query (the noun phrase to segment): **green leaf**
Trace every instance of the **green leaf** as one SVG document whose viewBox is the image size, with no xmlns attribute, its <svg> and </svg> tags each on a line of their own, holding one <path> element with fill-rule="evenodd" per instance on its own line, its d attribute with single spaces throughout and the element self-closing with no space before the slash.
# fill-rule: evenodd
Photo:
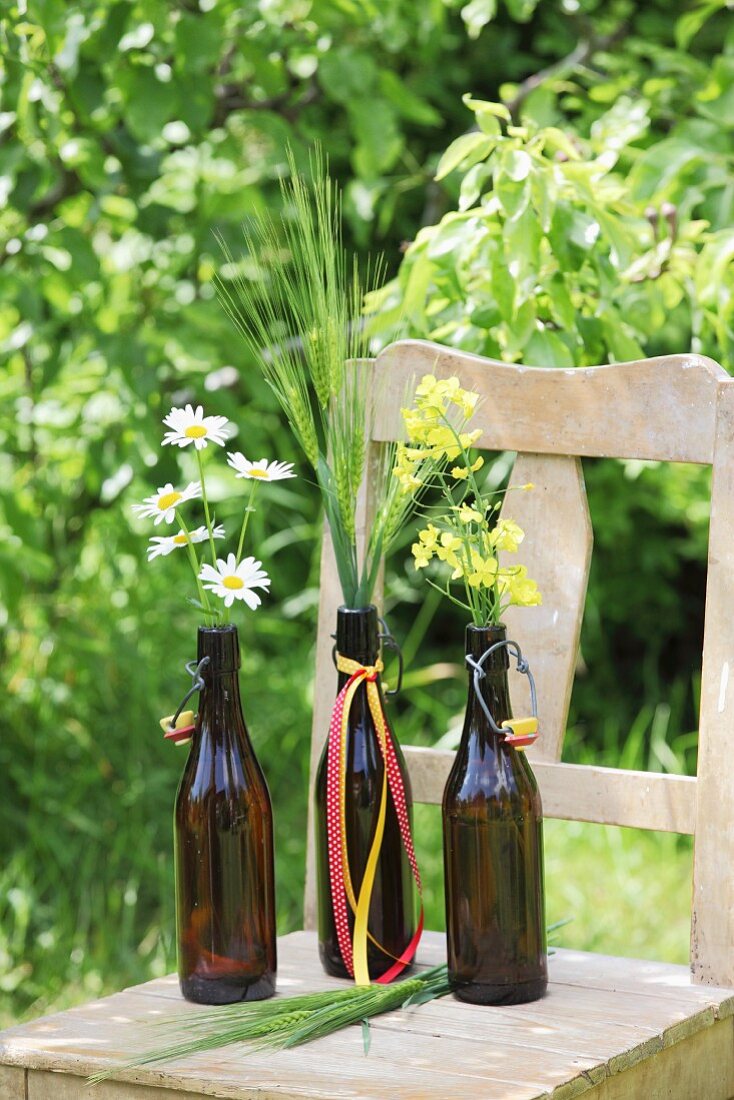
<svg viewBox="0 0 734 1100">
<path fill-rule="evenodd" d="M 461 16 L 466 26 L 469 37 L 473 39 L 478 38 L 483 28 L 495 17 L 497 4 L 495 0 L 472 0 L 461 9 Z"/>
<path fill-rule="evenodd" d="M 491 276 L 491 289 L 496 302 L 504 319 L 509 321 L 513 316 L 515 311 L 515 297 L 516 287 L 515 282 L 510 272 L 502 250 L 496 248 L 492 253 Z"/>
<path fill-rule="evenodd" d="M 539 1 L 540 0 L 505 0 L 508 11 L 513 19 L 519 22 L 527 22 L 531 17 Z"/>
<path fill-rule="evenodd" d="M 531 192 L 530 184 L 527 179 L 520 182 L 515 182 L 508 178 L 504 173 L 496 171 L 494 181 L 494 193 L 509 221 L 521 216 L 527 209 Z"/>
<path fill-rule="evenodd" d="M 709 0 L 709 2 L 701 4 L 692 10 L 683 14 L 677 21 L 675 25 L 675 40 L 679 49 L 686 49 L 695 36 L 712 15 L 728 6 L 727 0 Z"/>
<path fill-rule="evenodd" d="M 574 331 L 576 324 L 576 313 L 566 286 L 563 274 L 557 273 L 549 281 L 546 288 L 549 300 L 551 315 L 560 328 L 570 331 Z"/>
<path fill-rule="evenodd" d="M 331 100 L 348 106 L 360 101 L 365 107 L 369 107 L 370 96 L 375 84 L 378 70 L 375 61 L 367 51 L 356 49 L 350 46 L 341 46 L 335 45 L 321 59 L 317 73 L 319 82 Z"/>
<path fill-rule="evenodd" d="M 474 165 L 464 176 L 460 189 L 459 210 L 464 211 L 474 206 L 482 191 L 483 186 L 491 175 L 491 165 L 485 162 Z"/>
<path fill-rule="evenodd" d="M 610 258 L 614 267 L 621 271 L 626 269 L 629 265 L 635 252 L 637 240 L 629 225 L 624 222 L 620 216 L 595 204 L 592 208 L 604 236 L 611 246 Z"/>
<path fill-rule="evenodd" d="M 509 110 L 503 103 L 491 101 L 487 101 L 474 98 L 469 92 L 462 96 L 462 100 L 467 107 L 477 114 L 485 114 L 493 116 L 503 120 L 509 123 L 512 117 Z"/>
<path fill-rule="evenodd" d="M 444 178 L 461 165 L 466 169 L 488 156 L 494 147 L 495 141 L 491 136 L 476 132 L 462 135 L 453 142 L 440 159 L 434 178 L 438 181 Z"/>
<path fill-rule="evenodd" d="M 353 124 L 357 145 L 353 154 L 354 165 L 358 175 L 368 180 L 378 177 L 393 167 L 402 150 L 404 139 L 397 125 L 394 110 L 386 100 L 361 99 L 349 104 L 349 111 Z"/>
<path fill-rule="evenodd" d="M 532 159 L 523 149 L 507 149 L 501 157 L 501 162 L 502 168 L 507 177 L 514 182 L 520 182 L 526 180 L 532 169 Z"/>
<path fill-rule="evenodd" d="M 557 333 L 547 329 L 535 330 L 525 348 L 528 364 L 545 367 L 574 367 L 574 359 L 568 347 Z"/>
<path fill-rule="evenodd" d="M 428 246 L 427 253 L 433 260 L 450 253 L 455 253 L 464 248 L 467 244 L 476 245 L 480 238 L 479 232 L 481 223 L 474 211 L 463 213 L 451 213 L 445 216 L 431 234 Z"/>
<path fill-rule="evenodd" d="M 141 142 L 148 142 L 159 137 L 164 125 L 176 116 L 177 94 L 173 84 L 159 81 L 152 69 L 137 67 L 118 71 L 118 82 L 124 98 L 124 116 L 132 136 Z"/>
<path fill-rule="evenodd" d="M 602 318 L 602 329 L 610 354 L 611 361 L 620 362 L 626 362 L 644 358 L 644 352 L 638 341 L 633 338 L 626 329 L 620 317 L 608 311 Z"/>
<path fill-rule="evenodd" d="M 439 126 L 442 120 L 442 115 L 424 98 L 416 94 L 398 74 L 388 69 L 383 69 L 378 76 L 380 89 L 385 98 L 390 102 L 398 115 L 422 126 Z"/>
<path fill-rule="evenodd" d="M 428 292 L 436 267 L 426 254 L 418 254 L 410 266 L 403 298 L 403 305 L 406 315 L 410 317 L 424 310 Z"/>
<path fill-rule="evenodd" d="M 544 146 L 546 152 L 562 152 L 567 157 L 572 160 L 581 160 L 581 154 L 569 135 L 557 127 L 553 126 L 548 126 L 543 129 L 542 135 Z"/>
</svg>

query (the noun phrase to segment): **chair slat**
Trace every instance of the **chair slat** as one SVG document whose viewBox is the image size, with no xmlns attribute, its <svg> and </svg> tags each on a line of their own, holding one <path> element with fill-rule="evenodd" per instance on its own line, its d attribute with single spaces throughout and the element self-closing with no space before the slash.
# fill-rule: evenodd
<svg viewBox="0 0 734 1100">
<path fill-rule="evenodd" d="M 720 387 L 719 412 L 712 490 L 701 695 L 701 712 L 697 770 L 699 786 L 695 844 L 691 960 L 694 977 L 701 982 L 734 985 L 734 380 Z"/>
<path fill-rule="evenodd" d="M 404 438 L 400 409 L 413 382 L 426 372 L 443 377 L 458 375 L 463 387 L 480 392 L 486 398 L 471 422 L 485 433 L 478 446 L 496 450 L 604 457 L 626 457 L 706 464 L 713 462 L 717 384 L 728 375 L 715 361 L 693 354 L 663 357 L 615 365 L 564 370 L 511 365 L 419 341 L 400 341 L 385 349 L 377 359 L 375 379 L 380 400 L 374 433 L 376 439 L 391 440 Z"/>
<path fill-rule="evenodd" d="M 560 760 L 574 678 L 593 539 L 580 460 L 571 457 L 521 454 L 517 457 L 510 482 L 511 490 L 505 497 L 502 514 L 515 520 L 526 533 L 518 559 L 527 567 L 529 576 L 538 582 L 544 604 L 533 608 L 508 608 L 504 616 L 510 638 L 517 640 L 531 661 L 537 686 L 541 736 L 530 751 L 531 759 Z M 529 714 L 529 692 L 527 678 L 513 671 L 511 675 L 511 689 L 514 714 Z M 516 488 L 531 482 L 535 488 L 525 493 Z"/>
<path fill-rule="evenodd" d="M 508 626 L 531 658 L 538 681 L 542 737 L 531 750 L 547 816 L 683 833 L 696 833 L 691 958 L 694 981 L 734 986 L 734 767 L 727 756 L 734 734 L 734 383 L 716 362 L 693 354 L 585 369 L 559 370 L 509 365 L 419 341 L 403 341 L 384 350 L 373 365 L 374 418 L 371 463 L 379 453 L 379 443 L 404 437 L 399 408 L 410 398 L 410 388 L 423 373 L 458 376 L 463 386 L 480 392 L 485 399 L 472 422 L 485 432 L 480 444 L 487 449 L 518 451 L 514 482 L 534 481 L 536 492 L 511 495 L 506 509 L 527 531 L 523 562 L 542 587 L 543 608 L 507 613 Z M 702 690 L 698 778 L 559 764 L 588 573 L 591 532 L 578 456 L 621 457 L 713 464 L 714 470 Z M 327 728 L 334 683 L 330 637 L 340 594 L 328 539 L 323 554 L 312 756 L 312 780 Z M 453 753 L 408 746 L 406 752 L 416 801 L 439 803 Z M 306 912 L 307 926 L 314 925 L 313 821 L 309 825 Z M 360 500 L 359 527 L 363 539 L 373 516 L 370 474 Z M 516 714 L 527 706 L 515 692 Z"/>
<path fill-rule="evenodd" d="M 583 821 L 692 835 L 695 829 L 697 780 L 693 777 L 560 763 L 537 760 L 532 763 L 542 794 L 544 817 Z M 402 746 L 410 771 L 414 801 L 440 805 L 447 777 L 455 756 L 454 751 L 412 746 Z"/>
</svg>

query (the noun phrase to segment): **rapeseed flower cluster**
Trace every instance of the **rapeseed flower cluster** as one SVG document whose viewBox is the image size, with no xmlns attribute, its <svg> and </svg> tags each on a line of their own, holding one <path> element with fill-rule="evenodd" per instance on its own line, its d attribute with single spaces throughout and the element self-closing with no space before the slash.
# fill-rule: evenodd
<svg viewBox="0 0 734 1100">
<path fill-rule="evenodd" d="M 416 569 L 426 569 L 435 561 L 450 571 L 443 593 L 469 610 L 476 625 L 497 624 L 508 605 L 532 607 L 541 603 L 541 593 L 523 565 L 508 564 L 500 560 L 500 554 L 517 554 L 524 537 L 523 529 L 513 520 L 500 514 L 502 495 L 480 487 L 476 475 L 484 463 L 482 456 L 473 456 L 469 450 L 481 436 L 481 429 L 466 431 L 466 423 L 476 411 L 478 395 L 462 388 L 458 378 L 438 379 L 433 375 L 425 375 L 416 389 L 414 408 L 401 410 L 409 439 L 398 451 L 394 472 L 405 492 L 415 489 L 419 481 L 425 481 L 425 464 L 433 464 L 433 483 L 439 487 L 445 503 L 445 511 L 420 531 L 412 549 Z M 453 582 L 462 582 L 466 599 L 458 599 L 449 591 Z"/>
</svg>

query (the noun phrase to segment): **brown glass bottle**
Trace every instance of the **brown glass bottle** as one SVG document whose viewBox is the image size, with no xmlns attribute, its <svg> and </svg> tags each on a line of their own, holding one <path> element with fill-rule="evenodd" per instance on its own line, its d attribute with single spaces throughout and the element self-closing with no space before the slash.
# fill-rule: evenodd
<svg viewBox="0 0 734 1100">
<path fill-rule="evenodd" d="M 448 970 L 457 998 L 476 1004 L 499 1005 L 516 1004 L 541 998 L 547 988 L 547 969 L 542 846 L 542 809 L 537 784 L 525 755 L 505 743 L 503 737 L 493 732 L 477 698 L 470 667 L 468 703 L 460 746 L 445 789 L 443 801 L 444 856 Z M 507 675 L 509 660 L 504 646 L 487 658 L 481 692 L 497 725 L 512 716 Z M 467 627 L 465 652 L 477 660 L 496 642 L 507 638 L 503 625 L 485 628 Z"/>
<path fill-rule="evenodd" d="M 409 864 L 402 843 L 395 809 L 388 795 L 386 823 L 369 910 L 369 933 L 386 949 L 387 955 L 368 940 L 368 966 L 371 979 L 381 976 L 405 950 L 416 932 L 414 887 Z M 346 823 L 349 866 L 355 891 L 358 895 L 375 828 L 384 767 L 366 693 L 366 687 L 363 683 L 357 690 L 350 710 L 346 758 Z M 333 915 L 329 875 L 326 809 L 327 753 L 325 747 L 317 772 L 315 788 L 318 918 L 320 959 L 327 973 L 337 977 L 347 977 L 348 973 L 341 957 Z M 376 607 L 354 610 L 341 606 L 337 613 L 336 649 L 342 655 L 368 666 L 375 664 L 380 650 Z M 404 785 L 409 818 L 412 819 L 411 789 L 401 750 L 395 739 L 395 749 Z M 338 691 L 346 684 L 349 675 L 339 672 Z M 350 909 L 350 932 L 353 932 L 353 916 Z M 378 677 L 377 685 L 382 699 L 382 688 Z"/>
<path fill-rule="evenodd" d="M 179 980 L 184 997 L 197 1003 L 220 1004 L 267 998 L 275 992 L 276 952 L 272 811 L 267 786 L 250 741 L 242 714 L 238 677 L 240 658 L 237 632 L 234 626 L 198 629 L 198 660 L 208 656 L 209 664 L 201 670 L 204 682 L 193 740 L 176 799 L 174 826 Z"/>
</svg>

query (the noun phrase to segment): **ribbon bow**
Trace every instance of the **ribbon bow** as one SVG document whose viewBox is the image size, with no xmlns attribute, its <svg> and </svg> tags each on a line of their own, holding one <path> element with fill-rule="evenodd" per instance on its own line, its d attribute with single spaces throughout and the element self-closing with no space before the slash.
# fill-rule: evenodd
<svg viewBox="0 0 734 1100">
<path fill-rule="evenodd" d="M 336 662 L 338 671 L 349 674 L 349 678 L 335 700 L 330 724 L 327 755 L 327 843 L 332 902 L 338 942 L 344 964 L 357 985 L 370 985 L 367 957 L 368 939 L 387 955 L 394 958 L 369 932 L 368 921 L 370 904 L 385 827 L 388 790 L 395 808 L 401 837 L 421 900 L 422 887 L 411 835 L 404 787 L 391 732 L 383 708 L 376 680 L 384 665 L 379 659 L 374 666 L 365 666 L 337 653 Z M 366 685 L 367 699 L 384 765 L 382 785 L 377 808 L 377 821 L 358 896 L 355 895 L 349 867 L 346 830 L 345 799 L 347 738 L 350 707 L 361 683 Z M 408 966 L 415 954 L 422 933 L 424 916 L 422 901 L 417 930 L 407 947 L 377 982 L 387 984 Z M 348 919 L 348 904 L 354 914 L 354 933 L 350 939 Z"/>
</svg>

